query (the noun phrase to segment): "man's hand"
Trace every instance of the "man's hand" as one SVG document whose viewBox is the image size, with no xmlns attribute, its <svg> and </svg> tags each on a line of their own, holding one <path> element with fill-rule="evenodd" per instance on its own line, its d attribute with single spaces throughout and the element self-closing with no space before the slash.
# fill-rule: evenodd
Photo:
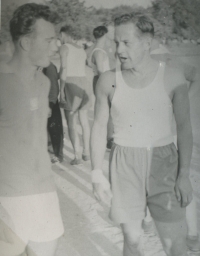
<svg viewBox="0 0 200 256">
<path fill-rule="evenodd" d="M 111 203 L 112 195 L 112 191 L 111 193 L 110 187 L 105 188 L 104 184 L 100 183 L 93 183 L 93 192 L 95 197 L 99 202 L 103 202 L 110 207 Z"/>
<path fill-rule="evenodd" d="M 192 187 L 188 174 L 184 175 L 185 174 L 179 174 L 178 178 L 177 179 L 175 187 L 175 191 L 178 201 L 182 203 L 181 204 L 182 207 L 187 207 L 185 206 L 189 205 L 192 200 L 193 196 L 192 197 L 193 192 Z"/>
<path fill-rule="evenodd" d="M 103 202 L 109 206 L 111 205 L 112 193 L 110 188 L 110 184 L 109 182 L 104 175 L 102 170 L 100 169 L 96 169 L 92 171 L 92 176 L 93 192 L 95 197 L 99 202 Z"/>
</svg>

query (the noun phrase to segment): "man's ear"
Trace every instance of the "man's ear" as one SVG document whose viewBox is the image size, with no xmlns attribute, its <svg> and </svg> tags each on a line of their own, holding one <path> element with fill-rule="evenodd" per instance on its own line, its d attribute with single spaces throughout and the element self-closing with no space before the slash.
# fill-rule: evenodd
<svg viewBox="0 0 200 256">
<path fill-rule="evenodd" d="M 29 51 L 30 47 L 30 38 L 26 37 L 28 36 L 23 36 L 22 38 L 21 36 L 20 43 L 19 41 L 21 48 L 25 51 Z"/>
</svg>

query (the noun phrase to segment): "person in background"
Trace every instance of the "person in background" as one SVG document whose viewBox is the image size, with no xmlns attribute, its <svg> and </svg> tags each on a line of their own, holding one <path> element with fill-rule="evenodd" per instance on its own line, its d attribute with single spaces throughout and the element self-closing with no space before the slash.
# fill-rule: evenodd
<svg viewBox="0 0 200 256">
<path fill-rule="evenodd" d="M 10 22 L 10 32 L 15 46 L 14 53 L 10 61 L 5 64 L 5 68 L 0 74 L 0 144 L 4 146 L 0 148 L 0 204 L 7 214 L 3 214 L 0 207 L 1 220 L 9 227 L 19 238 L 24 243 L 27 256 L 54 256 L 57 249 L 58 239 L 65 233 L 60 211 L 59 202 L 53 177 L 51 171 L 51 164 L 47 149 L 47 121 L 49 113 L 49 104 L 48 97 L 50 86 L 49 79 L 43 74 L 42 69 L 50 65 L 50 59 L 57 51 L 55 27 L 54 26 L 57 20 L 57 15 L 51 11 L 48 6 L 33 3 L 29 3 L 21 6 L 16 9 Z M 18 246 L 14 241 L 11 246 Z M 1 254 L 10 255 L 5 251 Z"/>
<path fill-rule="evenodd" d="M 108 31 L 106 37 L 107 35 L 107 45 L 106 50 L 109 60 L 110 70 L 112 70 L 116 68 L 117 61 L 116 58 L 116 45 L 114 39 L 114 34 L 115 30 L 114 23 L 113 21 L 106 21 L 108 22 L 104 22 L 103 25 L 104 26 L 106 27 Z"/>
<path fill-rule="evenodd" d="M 48 66 L 49 67 L 43 69 L 44 74 L 49 78 L 51 85 L 49 95 L 49 106 L 51 110 L 51 115 L 48 119 L 48 123 L 47 125 L 48 131 L 50 138 L 51 143 L 53 147 L 53 152 L 54 154 L 51 159 L 52 163 L 59 162 L 57 161 L 62 162 L 63 160 L 63 129 L 61 113 L 58 101 L 59 90 L 59 86 L 58 82 L 59 78 L 56 66 L 52 63 Z"/>
<path fill-rule="evenodd" d="M 109 70 L 110 70 L 110 68 L 109 59 L 106 50 L 105 52 L 107 37 L 106 39 L 106 35 L 108 31 L 106 27 L 104 26 L 97 26 L 93 31 L 93 35 L 95 39 L 96 40 L 94 45 L 93 46 L 92 45 L 93 49 L 89 54 L 88 59 L 88 65 L 92 68 L 94 73 L 93 84 L 93 89 L 95 95 L 96 86 L 99 76 L 103 73 Z"/>
<path fill-rule="evenodd" d="M 96 27 L 93 31 L 94 38 L 96 39 L 96 42 L 90 55 L 88 59 L 88 65 L 92 67 L 94 74 L 93 82 L 93 86 L 94 94 L 95 94 L 98 78 L 99 79 L 100 75 L 107 71 L 111 70 L 111 68 L 110 63 L 112 63 L 114 67 L 113 60 L 112 58 L 110 62 L 110 60 L 107 50 L 108 49 L 112 49 L 111 46 L 111 38 L 113 41 L 114 37 L 114 32 L 113 30 L 109 31 L 107 27 L 103 26 L 98 26 L 100 27 Z M 113 126 L 112 121 L 110 116 L 108 123 L 107 130 L 107 149 L 111 149 L 113 141 Z M 110 54 L 112 55 L 112 51 Z"/>
<path fill-rule="evenodd" d="M 154 34 L 154 26 L 150 19 L 144 15 L 134 14 L 125 14 L 115 19 L 115 39 L 118 57 L 121 63 L 121 68 L 117 67 L 116 72 L 110 71 L 102 74 L 98 81 L 96 93 L 95 115 L 91 135 L 91 154 L 93 191 L 97 200 L 111 203 L 110 219 L 121 226 L 124 238 L 123 256 L 144 255 L 142 240 L 142 223 L 148 207 L 155 222 L 157 230 L 167 256 L 187 256 L 186 239 L 187 230 L 186 223 L 185 208 L 192 200 L 192 188 L 189 176 L 189 170 L 193 143 L 190 119 L 190 109 L 187 85 L 183 73 L 171 66 L 151 58 L 150 53 L 151 44 Z M 114 143 L 110 155 L 110 166 L 109 181 L 105 178 L 102 169 L 106 143 L 106 128 L 110 111 L 114 126 Z M 176 120 L 177 132 L 177 140 L 178 152 L 174 142 L 174 138 L 171 128 L 173 116 Z"/>
<path fill-rule="evenodd" d="M 89 146 L 90 134 L 90 129 L 88 117 L 88 111 L 91 106 L 91 92 L 89 84 L 86 77 L 86 54 L 83 48 L 78 45 L 76 41 L 76 36 L 73 27 L 69 26 L 63 26 L 60 31 L 60 37 L 62 45 L 60 48 L 61 65 L 60 78 L 60 82 L 61 90 L 60 88 L 61 103 L 64 109 L 66 120 L 67 120 L 69 136 L 74 150 L 74 154 L 75 158 L 69 163 L 72 165 L 77 165 L 82 163 L 82 159 L 86 161 L 90 160 Z M 78 130 L 77 129 L 77 114 L 79 118 L 82 129 L 83 135 L 83 151 L 81 152 Z"/>
</svg>

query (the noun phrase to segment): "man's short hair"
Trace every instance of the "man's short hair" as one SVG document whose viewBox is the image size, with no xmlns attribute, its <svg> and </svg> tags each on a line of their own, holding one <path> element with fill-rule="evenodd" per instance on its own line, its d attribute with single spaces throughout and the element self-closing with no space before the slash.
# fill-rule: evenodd
<svg viewBox="0 0 200 256">
<path fill-rule="evenodd" d="M 124 14 L 120 16 L 115 18 L 114 22 L 115 26 L 119 26 L 119 25 L 131 23 L 135 25 L 139 30 L 140 33 L 143 34 L 148 34 L 152 36 L 153 38 L 154 34 L 154 26 L 151 20 L 146 16 L 139 13 L 130 13 L 128 14 Z"/>
<path fill-rule="evenodd" d="M 78 38 L 76 37 L 76 33 L 75 28 L 69 25 L 64 25 L 66 26 L 62 26 L 60 30 L 60 33 L 62 33 L 62 32 L 70 36 L 74 39 Z"/>
<path fill-rule="evenodd" d="M 21 6 L 16 9 L 11 20 L 10 21 L 10 31 L 12 38 L 14 42 L 18 40 L 22 36 L 27 35 L 32 33 L 34 28 L 33 27 L 37 20 L 39 19 L 43 19 L 53 24 L 57 23 L 58 19 L 58 15 L 56 13 L 52 12 L 48 6 L 34 3 L 29 3 Z"/>
<path fill-rule="evenodd" d="M 105 21 L 102 25 L 106 27 L 110 26 L 114 26 L 114 21 L 110 20 L 109 21 Z"/>
<path fill-rule="evenodd" d="M 96 27 L 93 31 L 93 35 L 95 39 L 98 39 L 105 35 L 108 31 L 108 29 L 104 26 L 100 26 Z"/>
</svg>

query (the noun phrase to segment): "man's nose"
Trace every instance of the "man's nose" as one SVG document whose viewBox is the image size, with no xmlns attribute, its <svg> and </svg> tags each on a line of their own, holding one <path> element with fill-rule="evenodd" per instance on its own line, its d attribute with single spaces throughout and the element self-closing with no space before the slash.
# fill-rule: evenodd
<svg viewBox="0 0 200 256">
<path fill-rule="evenodd" d="M 119 54 L 123 52 L 123 47 L 122 43 L 118 43 L 117 47 L 116 48 L 117 53 Z"/>
<path fill-rule="evenodd" d="M 57 40 L 55 38 L 51 43 L 51 51 L 53 52 L 57 52 L 58 50 Z"/>
</svg>

